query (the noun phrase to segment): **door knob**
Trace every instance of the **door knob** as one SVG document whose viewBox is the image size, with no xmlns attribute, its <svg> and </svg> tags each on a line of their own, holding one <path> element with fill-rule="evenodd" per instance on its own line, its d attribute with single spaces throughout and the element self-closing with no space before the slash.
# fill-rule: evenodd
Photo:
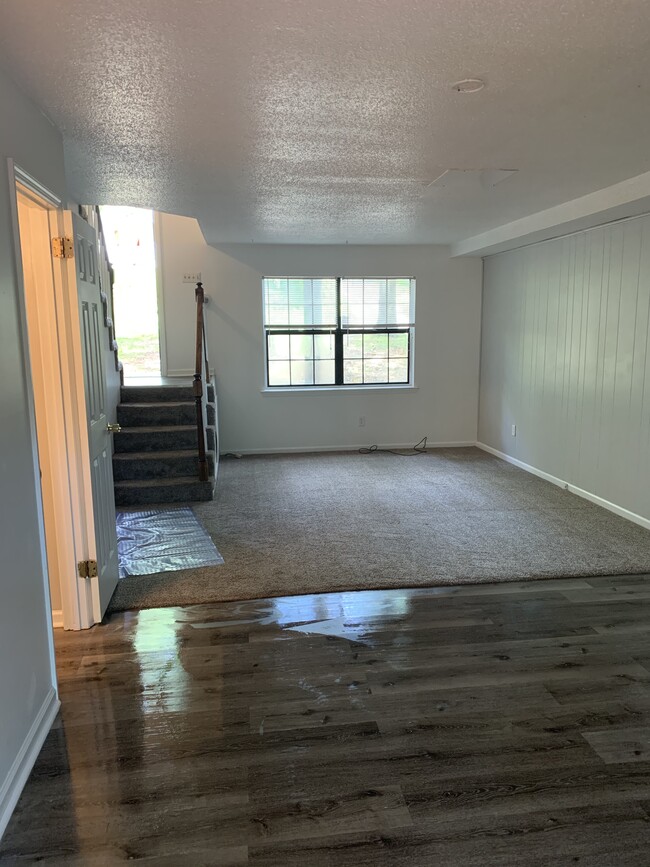
<svg viewBox="0 0 650 867">
<path fill-rule="evenodd" d="M 106 429 L 108 433 L 117 433 L 121 432 L 121 425 L 117 423 L 113 424 L 107 424 L 107 425 Z"/>
</svg>

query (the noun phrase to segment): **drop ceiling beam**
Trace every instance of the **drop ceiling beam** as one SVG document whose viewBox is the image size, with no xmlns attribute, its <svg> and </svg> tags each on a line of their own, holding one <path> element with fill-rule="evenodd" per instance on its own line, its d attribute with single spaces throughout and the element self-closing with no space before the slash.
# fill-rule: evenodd
<svg viewBox="0 0 650 867">
<path fill-rule="evenodd" d="M 485 256 L 582 230 L 613 221 L 650 212 L 650 171 L 616 184 L 495 228 L 457 242 L 450 247 L 452 257 L 469 256 Z"/>
</svg>

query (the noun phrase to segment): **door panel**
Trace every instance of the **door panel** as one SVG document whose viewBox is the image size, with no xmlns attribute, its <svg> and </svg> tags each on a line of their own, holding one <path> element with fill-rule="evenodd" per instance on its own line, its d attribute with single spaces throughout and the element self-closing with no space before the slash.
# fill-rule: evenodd
<svg viewBox="0 0 650 867">
<path fill-rule="evenodd" d="M 91 470 L 96 552 L 98 576 L 92 579 L 95 620 L 100 621 L 118 582 L 118 566 L 114 492 L 112 468 L 112 434 L 107 430 L 108 421 L 106 402 L 106 372 L 104 366 L 103 340 L 108 338 L 104 332 L 103 309 L 97 271 L 97 242 L 95 230 L 79 216 L 73 214 L 75 258 L 79 307 Z"/>
</svg>

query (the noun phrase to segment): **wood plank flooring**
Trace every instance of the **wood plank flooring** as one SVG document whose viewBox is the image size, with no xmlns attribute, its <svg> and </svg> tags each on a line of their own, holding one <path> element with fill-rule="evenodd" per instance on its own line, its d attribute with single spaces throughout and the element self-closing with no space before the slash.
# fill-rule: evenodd
<svg viewBox="0 0 650 867">
<path fill-rule="evenodd" d="M 348 593 L 151 610 L 114 615 L 108 624 L 83 633 L 56 633 L 57 657 L 62 708 L 0 846 L 1 864 L 106 865 L 135 861 L 158 865 L 218 865 L 222 867 L 379 867 L 545 865 L 650 866 L 650 575 L 406 590 Z"/>
</svg>

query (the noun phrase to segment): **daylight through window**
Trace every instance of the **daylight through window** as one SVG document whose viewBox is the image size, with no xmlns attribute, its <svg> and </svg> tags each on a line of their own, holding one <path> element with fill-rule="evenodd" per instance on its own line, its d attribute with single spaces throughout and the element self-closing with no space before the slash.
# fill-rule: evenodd
<svg viewBox="0 0 650 867">
<path fill-rule="evenodd" d="M 412 356 L 414 325 L 415 280 L 411 278 L 360 278 L 338 277 L 306 278 L 270 277 L 263 280 L 267 370 L 267 386 L 272 387 L 289 387 L 405 385 L 411 384 Z"/>
</svg>

